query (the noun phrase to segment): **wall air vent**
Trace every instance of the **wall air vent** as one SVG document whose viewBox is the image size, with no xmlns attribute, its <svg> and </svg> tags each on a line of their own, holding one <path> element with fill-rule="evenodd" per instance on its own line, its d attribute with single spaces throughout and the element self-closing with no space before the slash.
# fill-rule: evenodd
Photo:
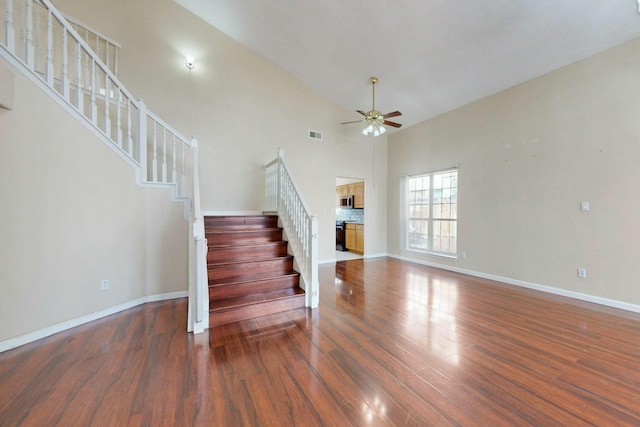
<svg viewBox="0 0 640 427">
<path fill-rule="evenodd" d="M 322 133 L 320 132 L 309 130 L 308 136 L 310 139 L 321 140 L 322 140 Z"/>
</svg>

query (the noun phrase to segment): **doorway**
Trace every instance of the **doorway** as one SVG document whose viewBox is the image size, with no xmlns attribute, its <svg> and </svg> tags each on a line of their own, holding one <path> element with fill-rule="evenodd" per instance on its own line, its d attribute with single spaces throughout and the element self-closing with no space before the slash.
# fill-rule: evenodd
<svg viewBox="0 0 640 427">
<path fill-rule="evenodd" d="M 336 260 L 340 261 L 356 259 L 362 259 L 364 254 L 365 217 L 366 207 L 365 189 L 366 185 L 365 180 L 361 178 L 336 177 Z"/>
</svg>

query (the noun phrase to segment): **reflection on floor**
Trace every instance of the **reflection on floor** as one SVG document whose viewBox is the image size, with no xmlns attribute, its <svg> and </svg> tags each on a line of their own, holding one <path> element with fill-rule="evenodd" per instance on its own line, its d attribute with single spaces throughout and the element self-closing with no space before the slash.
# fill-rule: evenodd
<svg viewBox="0 0 640 427">
<path fill-rule="evenodd" d="M 361 259 L 364 258 L 360 255 L 351 252 L 345 251 L 346 252 L 340 251 L 336 251 L 336 261 L 343 261 L 350 260 Z"/>
</svg>

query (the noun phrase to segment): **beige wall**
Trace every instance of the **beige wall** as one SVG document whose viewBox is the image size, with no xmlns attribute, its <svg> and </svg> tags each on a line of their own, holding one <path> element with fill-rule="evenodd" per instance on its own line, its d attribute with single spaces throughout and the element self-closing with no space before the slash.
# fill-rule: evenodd
<svg viewBox="0 0 640 427">
<path fill-rule="evenodd" d="M 144 296 L 187 290 L 187 255 L 186 236 L 188 224 L 184 221 L 182 203 L 171 203 L 168 190 L 144 189 L 136 186 L 134 170 L 30 81 L 12 68 L 15 79 L 15 95 L 14 110 L 0 110 L 0 187 L 3 200 L 0 206 L 0 342 L 18 336 L 135 300 Z M 110 279 L 110 290 L 100 291 L 101 279 Z M 0 66 L 8 65 L 0 59 Z"/>
<path fill-rule="evenodd" d="M 357 125 L 350 127 L 340 126 L 339 122 L 357 119 L 357 113 L 339 108 L 273 64 L 245 48 L 170 0 L 105 1 L 101 0 L 60 0 L 55 3 L 60 9 L 122 44 L 119 66 L 121 79 L 134 96 L 143 98 L 150 109 L 184 134 L 198 136 L 201 149 L 202 208 L 207 211 L 256 211 L 264 208 L 264 164 L 276 158 L 278 147 L 284 148 L 287 163 L 311 210 L 319 217 L 320 260 L 333 259 L 335 246 L 335 177 L 340 176 L 364 178 L 367 183 L 367 220 L 372 225 L 367 228 L 366 253 L 386 253 L 386 137 L 366 138 L 359 134 Z M 324 138 L 321 142 L 308 139 L 307 130 L 322 131 Z M 195 68 L 190 71 L 184 65 L 186 54 L 195 56 Z M 373 144 L 376 151 L 375 186 L 374 181 Z M 363 76 L 363 91 L 367 90 L 367 76 Z"/>
<path fill-rule="evenodd" d="M 634 41 L 474 103 L 391 136 L 389 140 L 389 214 L 388 249 L 390 253 L 436 263 L 640 305 L 640 289 L 636 285 L 640 272 L 637 259 L 640 230 L 638 215 L 640 208 L 640 96 L 640 41 Z M 468 258 L 450 262 L 441 258 L 421 256 L 403 250 L 401 242 L 400 176 L 431 170 L 451 165 L 459 165 L 459 251 L 465 251 Z M 587 279 L 577 279 L 577 267 L 587 268 Z M 589 201 L 592 209 L 586 213 L 579 210 L 581 201 Z"/>
</svg>

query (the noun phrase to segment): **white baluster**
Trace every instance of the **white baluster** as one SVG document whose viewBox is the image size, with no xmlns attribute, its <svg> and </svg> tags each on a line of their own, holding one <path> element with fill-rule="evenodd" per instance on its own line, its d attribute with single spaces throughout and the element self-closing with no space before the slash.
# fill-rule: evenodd
<svg viewBox="0 0 640 427">
<path fill-rule="evenodd" d="M 173 137 L 172 146 L 172 155 L 173 159 L 172 170 L 172 178 L 171 182 L 174 184 L 178 183 L 177 182 L 177 171 L 176 166 L 177 162 L 176 155 L 176 138 L 174 133 Z"/>
<path fill-rule="evenodd" d="M 110 64 L 110 58 L 109 47 L 110 43 L 107 41 L 105 41 L 106 48 L 106 52 L 105 57 L 106 55 L 106 61 L 105 63 L 107 67 L 109 70 L 111 69 Z"/>
<path fill-rule="evenodd" d="M 154 119 L 153 124 L 153 149 L 152 172 L 152 182 L 157 182 L 158 169 L 157 152 L 157 129 L 156 122 Z"/>
<path fill-rule="evenodd" d="M 34 68 L 38 69 L 42 59 L 41 32 L 42 31 L 40 17 L 41 13 L 40 12 L 40 7 L 36 7 L 35 10 L 35 51 Z"/>
<path fill-rule="evenodd" d="M 131 115 L 131 102 L 127 97 L 127 145 L 128 143 L 127 149 L 130 156 L 131 157 L 133 157 L 133 145 L 132 136 Z"/>
<path fill-rule="evenodd" d="M 141 174 L 144 182 L 148 182 L 148 168 L 147 145 L 147 108 L 142 99 L 138 99 L 138 104 L 139 104 L 137 121 L 138 129 L 137 135 L 139 147 L 139 153 L 140 157 L 139 161 L 142 169 Z"/>
<path fill-rule="evenodd" d="M 163 183 L 167 182 L 167 153 L 166 132 L 166 127 L 163 126 L 163 150 L 162 171 L 162 181 Z"/>
<path fill-rule="evenodd" d="M 80 43 L 76 41 L 75 56 L 76 60 L 75 64 L 76 68 L 76 77 L 75 75 L 77 94 L 76 92 L 77 97 L 76 102 L 78 110 L 84 115 L 84 107 L 83 103 L 84 97 L 82 85 L 82 51 Z"/>
<path fill-rule="evenodd" d="M 90 92 L 90 102 L 91 120 L 94 125 L 97 125 L 97 115 L 96 92 L 96 65 L 94 59 L 91 62 L 91 69 Z"/>
<path fill-rule="evenodd" d="M 24 51 L 26 43 L 26 0 L 18 0 L 21 7 L 20 8 L 20 42 L 19 44 L 20 54 L 24 54 Z"/>
<path fill-rule="evenodd" d="M 27 64 L 30 69 L 34 69 L 34 49 L 32 37 L 33 23 L 32 11 L 33 9 L 33 0 L 26 0 L 26 15 L 25 50 L 25 59 Z"/>
<path fill-rule="evenodd" d="M 110 80 L 108 76 L 105 71 L 105 83 L 104 106 L 104 131 L 107 137 L 111 139 L 111 132 L 110 109 Z"/>
<path fill-rule="evenodd" d="M 84 57 L 85 64 L 84 69 L 85 69 L 86 81 L 84 87 L 88 87 L 91 85 L 89 67 L 89 57 L 90 55 L 88 51 L 87 51 Z M 88 31 L 85 31 L 85 40 L 89 41 L 88 40 Z"/>
<path fill-rule="evenodd" d="M 15 53 L 15 29 L 13 23 L 13 0 L 6 0 L 5 15 L 5 42 L 8 49 L 11 53 Z"/>
<path fill-rule="evenodd" d="M 68 38 L 67 29 L 63 26 L 62 45 L 62 93 L 65 100 L 70 100 L 70 93 L 68 71 Z"/>
<path fill-rule="evenodd" d="M 182 160 L 181 181 L 181 185 L 179 194 L 181 195 L 185 195 L 186 193 L 186 182 L 185 161 L 185 148 L 186 150 L 185 144 L 182 144 Z"/>
<path fill-rule="evenodd" d="M 100 58 L 100 40 L 98 35 L 96 33 L 95 37 L 96 47 L 95 52 L 97 57 Z"/>
<path fill-rule="evenodd" d="M 54 70 L 53 59 L 53 19 L 51 10 L 49 8 L 47 19 L 47 38 L 46 61 L 46 81 L 49 86 L 53 87 Z M 28 28 L 27 33 L 30 32 Z"/>
<path fill-rule="evenodd" d="M 119 48 L 116 46 L 115 45 L 114 52 L 114 73 L 117 77 L 118 73 L 118 62 Z"/>
<path fill-rule="evenodd" d="M 116 102 L 116 115 L 117 119 L 116 126 L 116 135 L 118 147 L 121 149 L 123 148 L 122 127 L 121 114 L 121 108 L 122 94 L 120 88 L 116 88 L 117 90 L 117 95 L 115 100 Z"/>
</svg>

